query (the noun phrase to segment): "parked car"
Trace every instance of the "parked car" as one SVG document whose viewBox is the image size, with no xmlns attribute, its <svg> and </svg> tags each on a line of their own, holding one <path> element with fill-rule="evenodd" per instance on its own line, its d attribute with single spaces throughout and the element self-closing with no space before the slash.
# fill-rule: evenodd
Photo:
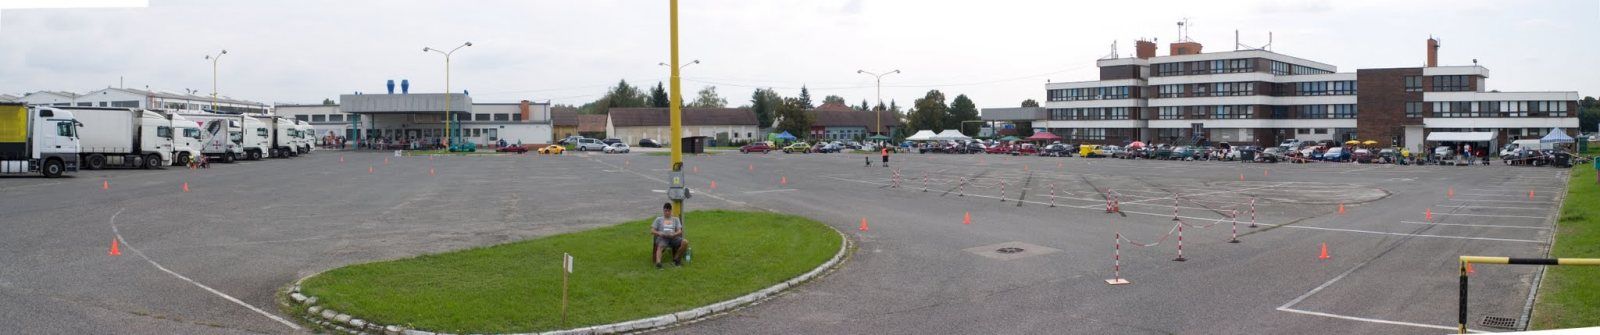
<svg viewBox="0 0 1600 335">
<path fill-rule="evenodd" d="M 580 138 L 574 146 L 577 151 L 599 151 L 604 149 L 607 144 L 600 140 L 589 138 Z"/>
<path fill-rule="evenodd" d="M 831 143 L 818 143 L 809 148 L 810 152 L 819 153 L 825 153 L 838 152 L 838 146 Z"/>
<path fill-rule="evenodd" d="M 810 145 L 804 142 L 796 142 L 782 148 L 782 152 L 786 153 L 809 153 L 810 149 Z"/>
<path fill-rule="evenodd" d="M 1352 155 L 1350 151 L 1342 147 L 1332 147 L 1323 152 L 1321 159 L 1325 161 L 1336 162 L 1344 162 L 1352 159 Z"/>
<path fill-rule="evenodd" d="M 1079 146 L 1079 156 L 1085 158 L 1104 157 L 1104 153 L 1100 145 L 1084 144 Z"/>
<path fill-rule="evenodd" d="M 551 154 L 558 155 L 563 154 L 566 149 L 560 145 L 551 145 L 538 149 L 538 154 Z"/>
<path fill-rule="evenodd" d="M 621 143 L 625 142 L 620 139 L 614 138 L 609 138 L 601 140 L 601 142 L 608 145 L 617 143 Z"/>
<path fill-rule="evenodd" d="M 1171 150 L 1170 155 L 1166 158 L 1170 160 L 1189 160 L 1195 158 L 1196 148 L 1190 147 L 1184 146 L 1186 147 L 1176 147 Z"/>
<path fill-rule="evenodd" d="M 642 139 L 638 142 L 638 146 L 642 147 L 653 148 L 658 148 L 662 147 L 662 144 L 652 139 Z"/>
<path fill-rule="evenodd" d="M 1271 147 L 1262 149 L 1255 159 L 1255 161 L 1271 163 L 1275 163 L 1285 159 L 1286 152 L 1289 152 L 1283 147 Z"/>
<path fill-rule="evenodd" d="M 740 146 L 739 152 L 746 154 L 754 152 L 759 152 L 765 154 L 773 150 L 775 150 L 765 142 L 754 142 L 741 147 Z"/>
<path fill-rule="evenodd" d="M 527 148 L 519 145 L 515 146 L 507 146 L 496 149 L 496 152 L 509 152 L 521 154 L 527 152 L 528 150 Z"/>
<path fill-rule="evenodd" d="M 1124 154 L 1125 149 L 1121 148 L 1123 147 L 1112 145 L 1101 146 L 1101 153 L 1106 157 L 1118 157 Z"/>
<path fill-rule="evenodd" d="M 567 145 L 570 144 L 576 144 L 578 140 L 584 138 L 581 136 L 569 136 L 558 141 L 557 140 L 557 144 Z"/>
<path fill-rule="evenodd" d="M 1039 155 L 1042 156 L 1065 157 L 1069 157 L 1072 155 L 1072 151 L 1068 146 L 1058 142 L 1045 146 L 1043 150 L 1040 151 Z"/>
<path fill-rule="evenodd" d="M 602 149 L 602 153 L 630 153 L 630 147 L 624 143 L 618 142 L 609 145 Z"/>
<path fill-rule="evenodd" d="M 1014 156 L 1020 155 L 1024 156 L 1028 156 L 1035 155 L 1039 152 L 1038 147 L 1033 144 L 1029 143 L 1022 143 L 1024 144 L 1012 145 L 1010 153 Z"/>
<path fill-rule="evenodd" d="M 1011 146 L 1006 144 L 998 144 L 994 145 L 991 145 L 984 149 L 984 153 L 989 154 L 1006 154 L 1011 152 L 1012 150 Z"/>
</svg>

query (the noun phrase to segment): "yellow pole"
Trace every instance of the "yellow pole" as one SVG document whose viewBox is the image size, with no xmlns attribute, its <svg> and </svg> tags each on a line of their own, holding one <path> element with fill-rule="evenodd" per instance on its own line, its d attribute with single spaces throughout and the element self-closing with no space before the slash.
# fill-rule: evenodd
<svg viewBox="0 0 1600 335">
<path fill-rule="evenodd" d="M 676 172 L 681 172 L 683 156 L 682 151 L 682 136 L 681 117 L 682 109 L 678 41 L 678 0 L 670 0 L 669 18 L 670 26 L 670 60 L 671 64 L 670 85 L 671 94 L 669 106 L 669 116 L 671 152 L 671 171 Z M 683 200 L 673 200 L 673 216 L 681 218 L 683 210 Z"/>
<path fill-rule="evenodd" d="M 445 120 L 444 124 L 446 129 L 446 137 L 444 141 L 447 152 L 453 151 L 453 141 L 451 125 L 450 121 L 452 117 L 450 109 L 451 105 L 450 71 L 450 53 L 445 53 L 446 77 L 446 93 Z"/>
</svg>

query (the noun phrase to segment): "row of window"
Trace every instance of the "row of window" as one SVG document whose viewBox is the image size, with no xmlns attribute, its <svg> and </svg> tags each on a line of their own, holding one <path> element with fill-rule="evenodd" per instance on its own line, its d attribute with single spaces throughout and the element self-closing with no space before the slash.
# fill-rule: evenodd
<svg viewBox="0 0 1600 335">
<path fill-rule="evenodd" d="M 1449 75 L 1447 76 L 1432 76 L 1432 91 L 1438 92 L 1455 91 L 1469 91 L 1470 86 L 1471 76 L 1463 75 Z"/>
<path fill-rule="evenodd" d="M 1297 75 L 1320 74 L 1325 74 L 1332 73 L 1332 71 L 1314 68 L 1306 66 L 1291 64 L 1273 60 L 1269 60 L 1270 64 L 1270 73 L 1277 75 Z"/>
<path fill-rule="evenodd" d="M 1067 89 L 1053 89 L 1047 91 L 1047 97 L 1048 101 L 1070 101 L 1093 100 L 1126 99 L 1132 97 L 1131 93 L 1133 89 L 1129 86 L 1112 86 L 1108 87 L 1098 87 Z"/>
<path fill-rule="evenodd" d="M 1130 119 L 1130 108 L 1126 107 L 1109 107 L 1105 108 L 1056 108 L 1048 109 L 1050 120 L 1125 120 Z"/>
<path fill-rule="evenodd" d="M 1168 106 L 1159 108 L 1157 114 L 1157 119 L 1249 119 L 1254 118 L 1254 106 L 1248 105 L 1216 105 L 1214 106 Z"/>
<path fill-rule="evenodd" d="M 297 120 L 315 123 L 326 122 L 345 122 L 345 114 L 303 114 L 294 116 Z M 352 116 L 352 120 L 357 119 Z"/>
<path fill-rule="evenodd" d="M 1296 96 L 1312 96 L 1335 95 L 1355 95 L 1357 92 L 1357 86 L 1356 81 L 1334 81 L 1302 82 L 1296 83 Z"/>
<path fill-rule="evenodd" d="M 1202 61 L 1181 62 L 1156 64 L 1156 76 L 1168 76 L 1210 74 L 1256 72 L 1254 57 L 1246 59 L 1237 59 Z"/>
<path fill-rule="evenodd" d="M 1569 117 L 1571 114 L 1568 107 L 1568 102 L 1562 101 L 1458 101 L 1456 102 L 1433 102 L 1433 117 L 1525 117 L 1532 116 L 1555 117 Z M 1412 112 L 1412 103 L 1408 103 L 1407 110 L 1407 117 L 1416 117 Z M 1415 103 L 1417 108 L 1420 109 L 1420 103 Z"/>
</svg>

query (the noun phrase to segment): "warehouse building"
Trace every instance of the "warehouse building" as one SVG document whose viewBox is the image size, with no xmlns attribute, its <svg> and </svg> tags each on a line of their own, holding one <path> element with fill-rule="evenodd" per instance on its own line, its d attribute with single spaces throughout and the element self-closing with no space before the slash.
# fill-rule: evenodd
<svg viewBox="0 0 1600 335">
<path fill-rule="evenodd" d="M 350 139 L 374 139 L 419 141 L 423 143 L 439 143 L 446 135 L 444 119 L 447 94 L 404 94 L 342 94 L 338 105 L 304 105 L 282 104 L 275 107 L 275 114 L 309 122 L 318 132 L 318 137 L 324 137 L 330 133 Z M 467 94 L 450 94 L 449 109 L 457 123 L 451 126 L 465 142 L 488 146 L 504 139 L 509 144 L 540 144 L 553 142 L 552 126 L 549 103 L 537 103 L 524 100 L 516 103 L 476 103 Z"/>
<path fill-rule="evenodd" d="M 1076 143 L 1121 144 L 1136 140 L 1154 143 L 1186 144 L 1206 141 L 1239 144 L 1274 145 L 1285 139 L 1342 141 L 1354 139 L 1378 141 L 1382 145 L 1402 145 L 1409 148 L 1421 148 L 1430 132 L 1493 132 L 1492 146 L 1521 138 L 1536 138 L 1557 127 L 1576 132 L 1577 92 L 1506 92 L 1486 89 L 1490 71 L 1482 66 L 1438 66 L 1438 40 L 1429 38 L 1424 67 L 1373 69 L 1339 72 L 1335 66 L 1260 49 L 1202 53 L 1202 44 L 1185 39 L 1169 44 L 1170 55 L 1158 56 L 1154 41 L 1137 41 L 1134 57 L 1099 59 L 1100 80 L 1045 84 L 1046 101 L 1041 108 L 985 108 L 983 118 L 988 121 L 1031 121 L 1037 131 L 1048 131 Z"/>
<path fill-rule="evenodd" d="M 695 137 L 700 136 L 715 139 L 715 143 L 723 144 L 751 140 L 760 134 L 759 124 L 753 111 L 747 108 L 682 108 L 682 137 Z M 669 112 L 667 108 L 611 108 L 606 116 L 605 131 L 608 137 L 621 139 L 626 143 L 633 144 L 642 139 L 651 139 L 663 143 L 670 142 Z"/>
</svg>

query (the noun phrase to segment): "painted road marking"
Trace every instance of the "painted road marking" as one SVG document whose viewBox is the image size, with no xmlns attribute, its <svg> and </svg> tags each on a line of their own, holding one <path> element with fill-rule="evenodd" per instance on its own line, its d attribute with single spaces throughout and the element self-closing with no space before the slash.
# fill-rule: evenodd
<svg viewBox="0 0 1600 335">
<path fill-rule="evenodd" d="M 1522 226 L 1500 225 L 1463 224 L 1442 223 L 1432 222 L 1402 221 L 1399 222 L 1404 223 L 1412 224 L 1435 225 L 1456 226 L 1475 227 L 1499 228 L 1518 229 L 1526 229 L 1545 230 L 1549 230 L 1549 228 L 1542 227 Z"/>
<path fill-rule="evenodd" d="M 756 194 L 767 193 L 778 192 L 795 191 L 798 189 L 774 189 L 772 190 L 749 191 L 743 192 L 746 194 Z"/>
<path fill-rule="evenodd" d="M 278 316 L 246 303 L 238 299 L 221 292 L 168 269 L 151 259 L 129 242 L 121 235 L 116 222 L 116 218 L 126 209 L 124 208 L 113 214 L 108 221 L 113 231 L 116 238 L 124 248 L 132 252 L 156 268 L 177 278 L 234 303 L 244 307 L 269 318 L 295 330 L 301 330 L 301 327 Z"/>
</svg>

